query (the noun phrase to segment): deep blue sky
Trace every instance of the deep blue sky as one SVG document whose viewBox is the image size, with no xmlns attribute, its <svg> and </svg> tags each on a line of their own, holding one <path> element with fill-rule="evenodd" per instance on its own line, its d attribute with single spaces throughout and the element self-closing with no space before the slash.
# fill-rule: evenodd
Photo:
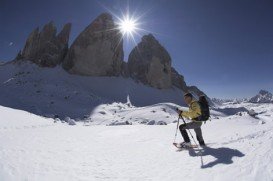
<svg viewBox="0 0 273 181">
<path fill-rule="evenodd" d="M 241 97 L 249 97 L 257 93 L 258 89 L 266 89 L 273 92 L 273 0 L 205 0 L 136 0 L 134 1 L 94 0 L 0 0 L 0 60 L 9 60 L 13 59 L 18 51 L 23 48 L 26 38 L 33 29 L 38 26 L 42 26 L 53 19 L 59 30 L 66 22 L 72 22 L 72 31 L 70 43 L 74 40 L 77 35 L 99 14 L 108 10 L 118 15 L 123 11 L 125 11 L 128 4 L 131 12 L 135 12 L 136 15 L 143 15 L 140 22 L 140 27 L 152 32 L 161 43 L 169 52 L 172 58 L 173 65 L 178 71 L 184 75 L 187 83 L 191 85 L 196 85 L 207 93 L 210 97 L 230 98 Z M 127 59 L 129 52 L 134 46 L 132 42 L 124 41 L 125 58 Z M 140 42 L 140 37 L 136 36 L 136 41 Z M 148 33 L 141 31 L 140 34 L 143 35 Z"/>
</svg>

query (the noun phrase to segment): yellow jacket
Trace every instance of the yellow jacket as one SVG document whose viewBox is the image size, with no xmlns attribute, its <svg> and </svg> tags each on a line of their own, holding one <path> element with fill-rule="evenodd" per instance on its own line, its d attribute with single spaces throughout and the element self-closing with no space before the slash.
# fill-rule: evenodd
<svg viewBox="0 0 273 181">
<path fill-rule="evenodd" d="M 189 111 L 183 111 L 180 116 L 186 117 L 186 118 L 194 120 L 194 119 L 199 117 L 201 114 L 201 109 L 199 103 L 196 101 L 192 101 L 189 106 Z"/>
</svg>

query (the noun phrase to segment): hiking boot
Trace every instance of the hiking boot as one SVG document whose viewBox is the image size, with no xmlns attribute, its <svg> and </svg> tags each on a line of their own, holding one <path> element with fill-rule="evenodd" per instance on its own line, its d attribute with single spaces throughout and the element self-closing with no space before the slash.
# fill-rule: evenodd
<svg viewBox="0 0 273 181">
<path fill-rule="evenodd" d="M 200 141 L 199 144 L 201 147 L 205 147 L 206 145 L 204 141 Z"/>
<path fill-rule="evenodd" d="M 179 144 L 182 146 L 180 147 L 187 147 L 191 146 L 191 142 L 183 142 Z"/>
</svg>

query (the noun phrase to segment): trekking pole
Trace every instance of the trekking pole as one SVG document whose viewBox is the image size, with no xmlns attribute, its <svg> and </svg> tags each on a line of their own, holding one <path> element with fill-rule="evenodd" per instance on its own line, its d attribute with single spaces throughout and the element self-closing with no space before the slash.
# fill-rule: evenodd
<svg viewBox="0 0 273 181">
<path fill-rule="evenodd" d="M 180 115 L 178 118 L 176 130 L 175 137 L 173 143 L 175 143 L 177 135 L 179 125 L 180 117 Z"/>
<path fill-rule="evenodd" d="M 195 144 L 198 146 L 198 145 L 193 136 L 190 130 L 188 129 L 189 132 Z M 184 124 L 186 124 L 186 123 L 183 117 L 181 117 L 183 121 Z"/>
</svg>

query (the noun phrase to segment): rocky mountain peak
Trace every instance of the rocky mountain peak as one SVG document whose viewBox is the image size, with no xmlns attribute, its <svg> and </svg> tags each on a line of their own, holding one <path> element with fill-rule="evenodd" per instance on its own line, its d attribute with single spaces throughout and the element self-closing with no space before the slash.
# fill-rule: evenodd
<svg viewBox="0 0 273 181">
<path fill-rule="evenodd" d="M 46 40 L 50 40 L 54 38 L 56 35 L 57 30 L 56 26 L 55 26 L 53 21 L 49 22 L 48 24 L 44 25 L 44 26 L 41 32 L 40 33 L 40 37 L 46 39 Z"/>
<path fill-rule="evenodd" d="M 259 94 L 263 96 L 265 95 L 269 95 L 272 94 L 268 91 L 264 90 L 260 90 L 259 93 Z"/>
<path fill-rule="evenodd" d="M 127 66 L 130 77 L 137 81 L 139 81 L 146 85 L 156 88 L 161 89 L 168 89 L 174 87 L 180 88 L 183 92 L 190 92 L 195 94 L 196 96 L 205 95 L 211 106 L 214 103 L 209 99 L 207 95 L 195 86 L 187 86 L 183 76 L 178 73 L 175 68 L 171 66 L 172 61 L 170 56 L 168 52 L 151 33 L 142 37 L 141 41 L 130 53 Z"/>
<path fill-rule="evenodd" d="M 258 94 L 255 96 L 251 98 L 250 98 L 249 102 L 256 103 L 273 103 L 273 97 L 272 93 L 271 93 L 268 91 L 264 90 L 260 90 Z"/>
<path fill-rule="evenodd" d="M 99 16 L 82 32 L 78 36 L 71 46 L 65 59 L 63 65 L 64 69 L 71 73 L 76 74 L 92 76 L 115 76 L 121 74 L 121 69 L 123 62 L 123 48 L 122 35 L 116 27 L 117 25 L 115 24 L 111 15 L 107 13 L 104 13 Z"/>
<path fill-rule="evenodd" d="M 112 15 L 108 13 L 103 13 L 97 17 L 94 21 L 92 27 L 100 29 L 108 29 L 113 27 L 111 26 L 115 26 L 115 23 L 114 23 Z"/>
<path fill-rule="evenodd" d="M 148 43 L 150 43 L 159 44 L 158 40 L 151 34 L 147 34 L 149 35 L 145 35 L 142 37 L 142 41 Z"/>
<path fill-rule="evenodd" d="M 70 23 L 66 23 L 68 24 L 65 24 L 61 32 L 57 35 L 57 39 L 58 39 L 60 43 L 64 44 L 68 44 L 69 40 L 69 35 L 71 30 L 72 24 Z"/>
<path fill-rule="evenodd" d="M 61 63 L 66 71 L 72 74 L 91 76 L 122 76 L 126 78 L 130 77 L 136 81 L 157 89 L 170 89 L 177 88 L 185 92 L 191 91 L 197 95 L 205 94 L 194 86 L 187 86 L 183 76 L 176 71 L 172 65 L 172 59 L 168 52 L 152 34 L 144 35 L 141 40 L 131 52 L 128 59 L 128 63 L 123 61 L 124 56 L 123 47 L 123 38 L 122 34 L 115 23 L 111 14 L 107 13 L 102 13 L 89 24 L 78 36 L 68 50 L 69 35 L 71 30 L 71 23 L 65 24 L 62 30 L 56 35 L 57 31 L 56 27 L 52 21 L 45 25 L 40 32 L 38 27 L 30 34 L 27 40 L 23 51 L 18 53 L 16 60 L 29 60 L 43 67 L 53 67 Z"/>
<path fill-rule="evenodd" d="M 169 54 L 165 48 L 155 39 L 153 35 L 149 34 L 142 37 L 142 41 L 132 50 L 129 56 L 128 63 L 128 67 L 129 73 L 132 78 L 140 81 L 145 84 L 149 85 L 156 88 L 163 89 L 169 88 L 172 86 L 171 75 L 171 58 Z"/>
<path fill-rule="evenodd" d="M 38 28 L 36 28 L 29 36 L 27 40 L 23 50 L 21 54 L 16 56 L 16 60 L 29 60 L 43 67 L 53 67 L 61 63 L 67 51 L 68 47 L 68 43 L 71 26 L 71 24 L 69 24 L 65 25 L 63 29 L 59 34 L 60 35 L 56 36 L 57 29 L 53 22 L 51 21 L 43 27 L 43 28 L 40 33 Z"/>
</svg>

